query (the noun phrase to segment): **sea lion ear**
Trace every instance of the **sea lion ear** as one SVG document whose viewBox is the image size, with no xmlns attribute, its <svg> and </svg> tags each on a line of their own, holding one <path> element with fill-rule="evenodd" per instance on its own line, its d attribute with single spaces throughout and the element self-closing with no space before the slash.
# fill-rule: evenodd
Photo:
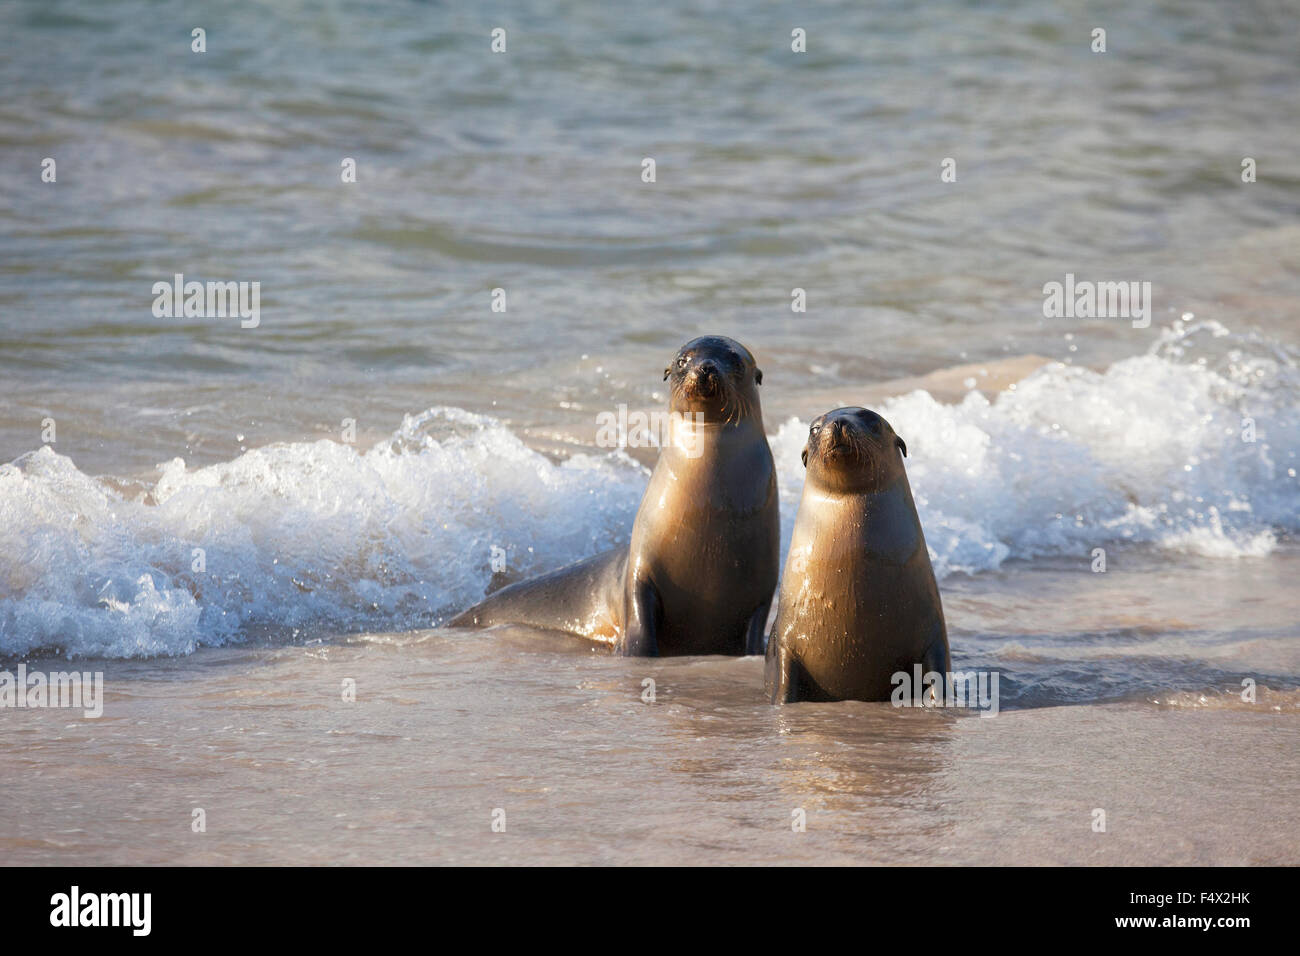
<svg viewBox="0 0 1300 956">
<path fill-rule="evenodd" d="M 808 449 L 806 445 L 801 454 L 801 459 L 803 464 L 805 468 L 807 467 L 808 453 Z"/>
<path fill-rule="evenodd" d="M 895 436 L 895 443 L 900 449 L 903 457 L 907 458 L 907 448 L 904 441 L 901 437 Z"/>
<path fill-rule="evenodd" d="M 671 367 L 666 367 L 664 371 L 663 380 L 666 381 L 669 377 L 671 371 Z"/>
<path fill-rule="evenodd" d="M 763 376 L 762 370 L 756 368 L 755 373 L 755 385 L 761 385 Z"/>
</svg>

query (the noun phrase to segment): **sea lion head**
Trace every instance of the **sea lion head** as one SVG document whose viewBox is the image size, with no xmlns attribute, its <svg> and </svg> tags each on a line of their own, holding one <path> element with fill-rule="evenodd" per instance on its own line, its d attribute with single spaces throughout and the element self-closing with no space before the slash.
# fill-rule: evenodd
<svg viewBox="0 0 1300 956">
<path fill-rule="evenodd" d="M 883 489 L 904 473 L 903 460 L 907 453 L 904 441 L 896 435 L 889 423 L 874 411 L 859 407 L 843 407 L 827 412 L 812 422 L 803 455 L 807 478 L 828 491 L 839 493 L 864 493 Z"/>
<path fill-rule="evenodd" d="M 742 344 L 723 336 L 702 336 L 684 344 L 664 372 L 664 380 L 671 383 L 670 411 L 695 416 L 704 421 L 732 424 L 759 412 L 758 387 L 762 380 L 762 373 L 756 366 L 753 355 Z"/>
</svg>

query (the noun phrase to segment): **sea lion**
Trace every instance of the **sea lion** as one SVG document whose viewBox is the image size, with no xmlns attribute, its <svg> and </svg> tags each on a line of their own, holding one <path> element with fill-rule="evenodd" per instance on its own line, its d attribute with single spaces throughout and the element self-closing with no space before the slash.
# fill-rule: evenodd
<svg viewBox="0 0 1300 956">
<path fill-rule="evenodd" d="M 907 446 L 880 415 L 861 407 L 846 407 L 827 412 L 812 423 L 803 456 L 806 479 L 779 594 L 777 615 L 767 647 L 765 680 L 773 704 L 807 700 L 889 700 L 894 687 L 891 676 L 901 671 L 911 676 L 916 663 L 926 672 L 949 673 L 950 656 L 941 601 L 903 463 Z"/>
<path fill-rule="evenodd" d="M 517 623 L 570 632 L 612 645 L 622 655 L 761 654 L 764 629 L 779 570 L 779 512 L 774 460 L 764 431 L 757 389 L 763 378 L 750 351 L 732 339 L 706 335 L 684 345 L 663 374 L 671 384 L 671 436 L 661 449 L 634 522 L 629 547 L 610 550 L 548 574 L 503 588 L 449 622 L 456 627 Z"/>
</svg>

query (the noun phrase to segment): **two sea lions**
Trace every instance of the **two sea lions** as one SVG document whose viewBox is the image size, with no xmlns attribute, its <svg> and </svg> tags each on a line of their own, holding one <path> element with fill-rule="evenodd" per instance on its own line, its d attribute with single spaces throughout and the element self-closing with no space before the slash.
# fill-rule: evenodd
<svg viewBox="0 0 1300 956">
<path fill-rule="evenodd" d="M 890 700 L 895 673 L 913 674 L 915 665 L 945 676 L 951 669 L 945 623 L 939 593 L 903 463 L 907 446 L 880 415 L 864 408 L 850 407 L 832 410 L 812 423 L 803 456 L 806 479 L 779 595 L 777 617 L 767 646 L 766 683 L 772 701 Z"/>
<path fill-rule="evenodd" d="M 503 588 L 449 622 L 451 626 L 471 627 L 514 622 L 573 633 L 609 644 L 623 655 L 760 654 L 764 629 L 779 570 L 779 516 L 775 467 L 763 425 L 757 389 L 763 377 L 748 349 L 731 339 L 707 335 L 684 345 L 663 375 L 671 385 L 672 436 L 660 452 L 636 517 L 629 547 L 611 550 L 543 576 Z"/>
</svg>

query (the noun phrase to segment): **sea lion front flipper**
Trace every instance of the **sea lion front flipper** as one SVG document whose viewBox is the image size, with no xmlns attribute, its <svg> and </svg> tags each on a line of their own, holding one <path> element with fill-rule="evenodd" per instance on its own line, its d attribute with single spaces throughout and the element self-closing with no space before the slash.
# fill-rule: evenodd
<svg viewBox="0 0 1300 956">
<path fill-rule="evenodd" d="M 935 623 L 934 629 L 935 633 L 922 656 L 921 663 L 925 673 L 934 672 L 945 676 L 951 672 L 951 664 L 950 653 L 944 624 L 941 620 Z"/>
<path fill-rule="evenodd" d="M 764 641 L 768 616 L 771 602 L 769 600 L 760 605 L 751 616 L 748 626 L 744 654 L 749 655 L 758 655 L 764 653 Z"/>
<path fill-rule="evenodd" d="M 662 604 L 657 590 L 649 580 L 640 579 L 632 581 L 626 601 L 625 626 L 619 648 L 622 656 L 658 656 L 658 636 L 662 615 Z"/>
<path fill-rule="evenodd" d="M 801 671 L 799 663 L 782 643 L 778 635 L 774 633 L 768 639 L 765 670 L 765 682 L 771 703 L 776 704 L 794 703 L 799 700 L 800 675 Z"/>
</svg>

